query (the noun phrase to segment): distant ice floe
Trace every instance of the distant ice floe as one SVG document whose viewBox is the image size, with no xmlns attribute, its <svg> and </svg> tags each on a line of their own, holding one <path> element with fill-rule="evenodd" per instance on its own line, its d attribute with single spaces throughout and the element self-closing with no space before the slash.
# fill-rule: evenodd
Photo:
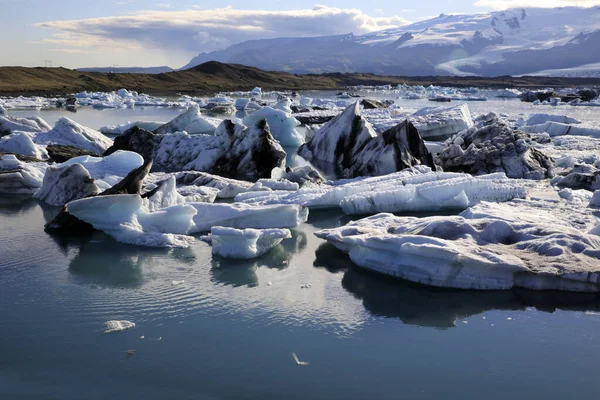
<svg viewBox="0 0 600 400">
<path fill-rule="evenodd" d="M 216 226 L 212 228 L 209 236 L 205 236 L 201 239 L 212 245 L 212 253 L 225 258 L 242 259 L 252 259 L 264 255 L 284 240 L 292 237 L 291 232 L 287 229 L 265 229 L 261 230 L 255 229 L 237 229 Z"/>
<path fill-rule="evenodd" d="M 106 333 L 110 333 L 119 332 L 135 328 L 136 324 L 130 321 L 122 320 L 114 320 L 106 322 Z"/>
<path fill-rule="evenodd" d="M 348 254 L 353 262 L 361 267 L 396 277 L 433 286 L 485 290 L 506 290 L 519 287 L 537 290 L 560 290 L 584 292 L 600 292 L 600 236 L 594 235 L 596 227 L 588 231 L 568 220 L 573 213 L 560 214 L 560 207 L 553 203 L 545 209 L 535 204 L 531 206 L 525 201 L 511 203 L 482 203 L 467 210 L 458 216 L 440 216 L 423 218 L 407 217 L 397 217 L 391 214 L 380 214 L 360 220 L 339 228 L 324 230 L 316 234 Z"/>
</svg>

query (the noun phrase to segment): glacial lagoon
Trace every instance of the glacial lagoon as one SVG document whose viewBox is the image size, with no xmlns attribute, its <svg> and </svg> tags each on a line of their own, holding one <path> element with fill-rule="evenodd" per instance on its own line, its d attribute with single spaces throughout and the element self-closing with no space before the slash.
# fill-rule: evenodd
<svg viewBox="0 0 600 400">
<path fill-rule="evenodd" d="M 318 230 L 344 225 L 352 219 L 336 211 L 312 211 L 307 222 L 267 255 L 251 261 L 235 261 L 212 258 L 210 246 L 199 241 L 187 249 L 153 249 L 121 244 L 100 232 L 88 237 L 66 237 L 45 234 L 43 227 L 59 210 L 27 198 L 0 195 L 0 298 L 2 321 L 0 348 L 0 397 L 5 398 L 174 398 L 207 399 L 270 398 L 417 399 L 446 398 L 478 399 L 537 398 L 597 398 L 599 386 L 596 372 L 600 350 L 600 300 L 593 294 L 538 292 L 524 290 L 480 292 L 437 289 L 401 281 L 360 270 L 341 252 L 313 235 Z M 11 116 L 39 115 L 52 125 L 62 115 L 92 128 L 138 120 L 170 120 L 182 111 L 175 108 L 147 108 L 108 110 L 80 109 L 75 114 L 62 110 L 11 110 Z M 490 111 L 503 112 L 516 119 L 518 113 L 566 113 L 583 121 L 598 124 L 597 108 L 534 106 L 514 100 L 494 100 L 469 104 L 474 114 Z M 136 323 L 135 329 L 111 334 L 103 332 L 107 320 L 128 320 Z M 410 109 L 433 105 L 426 101 L 396 102 Z M 297 366 L 291 352 L 310 365 Z"/>
</svg>

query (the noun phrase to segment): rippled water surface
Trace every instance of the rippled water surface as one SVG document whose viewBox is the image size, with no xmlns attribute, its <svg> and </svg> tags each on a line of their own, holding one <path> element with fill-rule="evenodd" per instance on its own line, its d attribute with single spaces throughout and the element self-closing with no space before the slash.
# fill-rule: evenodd
<svg viewBox="0 0 600 400">
<path fill-rule="evenodd" d="M 349 219 L 336 212 L 313 212 L 308 222 L 268 255 L 254 261 L 238 262 L 213 259 L 208 246 L 200 242 L 185 250 L 148 249 L 120 244 L 99 232 L 90 237 L 60 237 L 44 234 L 43 225 L 56 211 L 29 199 L 0 196 L 0 399 L 102 399 L 106 398 L 183 399 L 301 399 L 418 399 L 449 398 L 472 399 L 596 399 L 600 388 L 597 371 L 600 354 L 600 301 L 587 295 L 527 292 L 479 292 L 438 290 L 397 281 L 358 270 L 344 256 L 314 236 L 314 231 L 346 223 Z M 138 324 L 132 331 L 104 334 L 106 320 L 126 319 Z M 126 120 L 144 119 L 143 110 L 124 116 Z M 290 353 L 294 352 L 310 366 L 297 366 Z M 100 118 L 93 127 L 122 121 Z M 168 119 L 167 114 L 150 115 L 146 119 Z M 300 287 L 307 281 L 313 286 L 307 290 Z M 175 287 L 171 282 L 185 280 Z"/>
</svg>

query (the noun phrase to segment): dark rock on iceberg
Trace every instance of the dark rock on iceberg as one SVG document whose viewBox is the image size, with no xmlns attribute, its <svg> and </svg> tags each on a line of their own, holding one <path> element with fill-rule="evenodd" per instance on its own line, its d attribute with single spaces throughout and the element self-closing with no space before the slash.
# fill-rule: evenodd
<svg viewBox="0 0 600 400">
<path fill-rule="evenodd" d="M 52 144 L 48 145 L 46 149 L 51 161 L 58 163 L 62 163 L 76 157 L 85 156 L 92 156 L 97 157 L 99 154 L 73 146 L 65 145 L 60 145 Z"/>
<path fill-rule="evenodd" d="M 313 136 L 312 140 L 298 149 L 298 154 L 310 161 L 316 163 L 328 163 L 334 166 L 337 174 L 347 177 L 368 176 L 377 176 L 392 173 L 416 165 L 423 164 L 435 169 L 432 158 L 414 125 L 408 120 L 378 135 L 370 123 L 359 114 L 359 102 L 347 108 L 340 116 L 328 123 Z"/>
<path fill-rule="evenodd" d="M 495 118 L 490 121 L 486 121 L 484 127 L 474 127 L 456 136 L 450 144 L 450 146 L 439 155 L 439 164 L 447 171 L 464 172 L 476 175 L 480 175 L 503 171 L 509 178 L 541 179 L 553 177 L 554 164 L 553 160 L 532 146 L 532 141 L 528 134 L 518 130 L 513 130 L 500 120 Z"/>
</svg>

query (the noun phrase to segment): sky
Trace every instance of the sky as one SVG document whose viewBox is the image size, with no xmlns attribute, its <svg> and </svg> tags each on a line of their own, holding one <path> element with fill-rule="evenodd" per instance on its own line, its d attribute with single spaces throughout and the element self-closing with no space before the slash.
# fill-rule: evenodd
<svg viewBox="0 0 600 400">
<path fill-rule="evenodd" d="M 95 0 L 91 1 L 75 0 L 0 0 L 0 65 L 85 67 L 168 66 L 178 69 L 199 53 L 222 49 L 245 40 L 280 37 L 314 36 L 352 33 L 361 34 L 419 21 L 442 14 L 485 12 L 513 7 L 600 6 L 600 0 L 452 0 L 415 1 L 393 0 L 379 0 L 367 2 L 363 0 L 308 1 L 304 0 L 285 1 L 221 0 Z"/>
</svg>

